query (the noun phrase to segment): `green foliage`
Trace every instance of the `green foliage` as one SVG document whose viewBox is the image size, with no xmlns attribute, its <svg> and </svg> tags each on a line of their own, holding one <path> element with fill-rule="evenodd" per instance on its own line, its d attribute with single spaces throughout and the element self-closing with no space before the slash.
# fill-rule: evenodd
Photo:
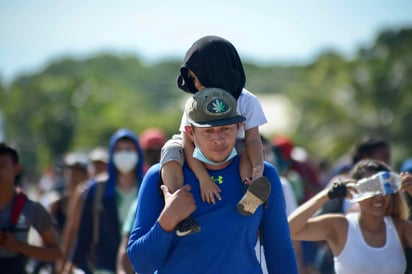
<svg viewBox="0 0 412 274">
<path fill-rule="evenodd" d="M 0 92 L 1 103 L 0 108 L 4 113 L 6 124 L 7 138 L 14 141 L 24 153 L 22 157 L 24 165 L 35 171 L 50 164 L 57 158 L 66 152 L 73 149 L 80 149 L 89 150 L 97 145 L 107 145 L 110 137 L 116 130 L 122 127 L 126 127 L 138 132 L 150 126 L 157 126 L 165 128 L 168 132 L 177 131 L 182 110 L 176 107 L 180 102 L 183 93 L 177 92 L 170 73 L 178 67 L 178 63 L 167 63 L 164 70 L 161 64 L 151 67 L 143 66 L 136 57 L 121 57 L 103 54 L 86 60 L 76 60 L 68 58 L 54 62 L 37 74 L 19 77 L 4 91 Z"/>
<path fill-rule="evenodd" d="M 306 93 L 296 97 L 298 106 L 302 109 L 305 118 L 301 120 L 298 127 L 299 131 L 295 134 L 302 143 L 313 150 L 319 156 L 332 159 L 348 151 L 356 140 L 365 135 L 379 135 L 390 141 L 393 145 L 395 164 L 407 157 L 412 155 L 412 148 L 408 139 L 411 133 L 412 116 L 412 82 L 410 77 L 412 68 L 412 48 L 410 48 L 412 36 L 411 30 L 401 30 L 397 32 L 392 31 L 383 33 L 378 37 L 374 46 L 369 49 L 362 49 L 355 60 L 347 61 L 337 54 L 327 53 L 319 57 L 317 61 L 306 68 Z M 310 144 L 305 142 L 310 135 Z"/>
<path fill-rule="evenodd" d="M 69 150 L 78 149 L 88 150 L 97 145 L 106 146 L 112 133 L 119 128 L 126 127 L 138 133 L 148 127 L 162 127 L 169 136 L 177 132 L 186 95 L 176 88 L 176 78 L 180 61 L 168 60 L 155 64 L 147 65 L 132 55 L 117 56 L 107 53 L 81 60 L 68 57 L 51 63 L 43 70 L 35 74 L 17 77 L 7 88 L 0 81 L 0 109 L 5 122 L 5 131 L 7 139 L 18 145 L 22 153 L 23 164 L 35 174 L 43 167 L 50 164 L 58 157 Z M 308 149 L 311 154 L 328 161 L 333 161 L 348 151 L 357 139 L 366 134 L 379 134 L 393 143 L 395 163 L 406 157 L 412 156 L 412 148 L 409 141 L 412 131 L 412 29 L 386 31 L 378 35 L 372 47 L 359 49 L 358 54 L 353 60 L 347 60 L 335 52 L 325 52 L 313 63 L 303 66 L 258 65 L 245 62 L 247 78 L 246 87 L 256 94 L 281 94 L 287 96 L 300 113 L 296 129 L 291 135 L 296 143 Z"/>
</svg>

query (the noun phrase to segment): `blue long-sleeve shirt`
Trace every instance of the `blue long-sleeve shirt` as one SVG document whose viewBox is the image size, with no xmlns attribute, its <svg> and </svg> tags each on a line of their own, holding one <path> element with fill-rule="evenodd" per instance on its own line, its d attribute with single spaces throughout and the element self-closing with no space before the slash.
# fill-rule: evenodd
<svg viewBox="0 0 412 274">
<path fill-rule="evenodd" d="M 236 206 L 244 193 L 244 186 L 241 182 L 238 169 L 240 159 L 236 157 L 226 168 L 218 171 L 208 170 L 210 175 L 221 189 L 222 200 L 213 205 L 201 201 L 199 183 L 192 171 L 187 166 L 183 167 L 185 184 L 190 184 L 197 207 L 192 216 L 202 228 L 200 232 L 181 237 L 177 237 L 174 232 L 167 232 L 162 229 L 157 221 L 159 215 L 163 208 L 164 204 L 159 187 L 159 165 L 153 166 L 146 175 L 142 183 L 139 195 L 135 222 L 130 236 L 127 250 L 129 258 L 135 271 L 140 274 L 151 273 L 174 273 L 178 274 L 225 273 L 247 274 L 262 273 L 255 249 L 259 229 L 261 234 L 261 241 L 263 245 L 269 273 L 297 273 L 296 262 L 289 231 L 282 188 L 279 177 L 274 167 L 269 164 L 265 163 L 264 175 L 269 179 L 272 185 L 269 200 L 265 206 L 260 206 L 253 216 L 246 217 L 237 212 Z"/>
</svg>

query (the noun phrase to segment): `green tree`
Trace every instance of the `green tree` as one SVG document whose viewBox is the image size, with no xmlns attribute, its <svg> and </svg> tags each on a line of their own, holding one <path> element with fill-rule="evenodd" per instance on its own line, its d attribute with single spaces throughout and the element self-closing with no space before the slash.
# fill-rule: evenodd
<svg viewBox="0 0 412 274">
<path fill-rule="evenodd" d="M 47 67 L 37 73 L 19 76 L 8 86 L 0 85 L 0 111 L 4 118 L 6 138 L 21 149 L 23 164 L 35 173 L 69 150 L 88 150 L 97 145 L 107 145 L 110 135 L 119 128 L 126 127 L 138 133 L 148 127 L 161 127 L 170 135 L 177 132 L 185 100 L 189 95 L 177 89 L 175 81 L 181 61 L 167 60 L 152 64 L 143 63 L 135 55 L 102 53 L 85 59 L 63 58 L 50 63 Z M 246 87 L 256 94 L 282 94 L 288 97 L 299 112 L 296 129 L 291 135 L 295 143 L 308 149 L 310 154 L 331 162 L 349 151 L 354 143 L 364 134 L 380 134 L 393 144 L 395 164 L 412 155 L 412 148 L 409 141 L 412 133 L 412 50 L 412 29 L 383 31 L 370 48 L 360 48 L 355 58 L 348 59 L 333 51 L 324 52 L 308 65 L 261 65 L 245 62 L 247 78 Z M 284 117 L 268 117 L 269 123 L 274 119 L 280 119 Z"/>
<path fill-rule="evenodd" d="M 72 149 L 89 149 L 96 145 L 107 145 L 110 135 L 119 128 L 126 127 L 139 132 L 145 128 L 154 125 L 167 128 L 172 132 L 172 125 L 177 130 L 179 114 L 176 108 L 165 108 L 165 102 L 170 104 L 179 102 L 179 93 L 174 90 L 174 85 L 165 84 L 171 82 L 172 75 L 169 71 L 167 78 L 165 69 L 156 72 L 156 68 L 144 67 L 137 59 L 128 56 L 120 57 L 103 54 L 83 61 L 68 58 L 52 63 L 41 72 L 37 74 L 19 77 L 12 83 L 7 92 L 2 92 L 4 99 L 1 107 L 5 112 L 8 137 L 16 142 L 25 153 L 23 157 L 24 164 L 35 170 L 39 170 L 42 166 L 50 164 L 64 153 Z M 172 69 L 172 62 L 167 62 L 166 67 Z M 150 80 L 157 85 L 150 85 Z M 149 82 L 142 81 L 147 77 Z"/>
</svg>

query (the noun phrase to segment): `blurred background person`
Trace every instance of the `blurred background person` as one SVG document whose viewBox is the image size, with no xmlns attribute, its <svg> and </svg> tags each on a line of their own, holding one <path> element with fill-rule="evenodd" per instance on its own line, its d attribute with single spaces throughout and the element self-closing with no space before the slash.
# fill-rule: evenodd
<svg viewBox="0 0 412 274">
<path fill-rule="evenodd" d="M 60 235 L 60 240 L 63 250 L 63 255 L 62 259 L 56 263 L 56 270 L 59 274 L 63 263 L 66 259 L 71 247 L 71 241 L 69 241 L 67 230 L 70 227 L 77 209 L 78 203 L 84 190 L 88 184 L 88 170 L 89 160 L 86 153 L 73 152 L 67 154 L 64 158 L 64 171 L 65 189 L 62 196 L 50 205 L 50 212 L 56 221 L 57 229 Z"/>
<path fill-rule="evenodd" d="M 275 166 L 279 167 L 280 172 L 288 181 L 293 191 L 298 205 L 300 205 L 321 190 L 321 188 L 319 172 L 306 151 L 303 147 L 295 145 L 290 137 L 283 135 L 273 136 L 272 142 L 276 157 L 277 164 Z M 316 271 L 315 259 L 315 255 L 317 251 L 317 243 L 306 241 L 294 241 L 296 252 L 301 253 L 300 269 L 303 273 Z"/>
<path fill-rule="evenodd" d="M 348 178 L 352 167 L 356 165 L 360 161 L 366 159 L 370 159 L 379 161 L 388 165 L 391 163 L 391 148 L 389 142 L 378 136 L 368 136 L 361 137 L 354 145 L 351 154 L 351 162 L 339 165 L 332 173 L 326 183 L 327 187 L 337 180 L 344 180 Z M 333 255 L 328 245 L 320 241 L 316 253 L 315 266 L 323 273 L 334 273 L 333 260 Z M 344 196 L 339 198 L 330 200 L 325 203 L 317 214 L 334 213 L 340 213 L 345 214 L 351 211 L 357 211 L 358 204 L 349 202 Z"/>
<path fill-rule="evenodd" d="M 117 254 L 121 240 L 121 228 L 126 218 L 129 208 L 137 196 L 138 190 L 143 177 L 143 164 L 144 160 L 137 135 L 129 129 L 120 129 L 111 136 L 109 147 L 108 178 L 104 180 L 95 180 L 88 188 L 85 193 L 77 237 L 73 250 L 64 268 L 64 273 L 71 273 L 73 267 L 77 267 L 88 273 L 116 273 L 116 262 Z"/>
<path fill-rule="evenodd" d="M 352 149 L 351 162 L 349 163 L 345 163 L 336 168 L 329 177 L 328 182 L 325 184 L 328 185 L 332 182 L 336 181 L 336 179 L 342 179 L 347 178 L 352 167 L 357 164 L 361 160 L 366 159 L 370 159 L 380 161 L 390 166 L 391 162 L 391 148 L 389 142 L 380 137 L 376 136 L 366 136 L 359 139 L 354 145 Z M 327 202 L 322 208 L 321 213 L 346 213 L 354 206 L 344 198 L 340 199 L 335 199 Z"/>
<path fill-rule="evenodd" d="M 103 147 L 95 147 L 89 154 L 90 164 L 89 169 L 90 177 L 93 178 L 100 175 L 101 174 L 107 174 L 108 169 L 108 165 L 109 155 L 107 149 Z"/>
<path fill-rule="evenodd" d="M 64 253 L 63 260 L 59 261 L 57 265 L 57 272 L 60 273 L 62 272 L 65 264 L 69 255 L 72 250 L 78 231 L 79 223 L 83 205 L 82 197 L 87 187 L 95 181 L 98 180 L 107 179 L 107 172 L 108 154 L 107 149 L 100 147 L 96 147 L 88 155 L 89 159 L 89 163 L 88 168 L 89 177 L 82 187 L 76 189 L 71 198 L 71 202 L 69 208 L 69 218 L 66 218 L 62 234 L 62 244 Z"/>
<path fill-rule="evenodd" d="M 288 136 L 280 135 L 273 137 L 272 144 L 274 145 L 277 156 L 278 166 L 284 176 L 290 181 L 299 205 L 320 191 L 321 187 L 318 171 L 304 148 L 295 145 L 291 139 Z"/>
<path fill-rule="evenodd" d="M 37 199 L 44 207 L 49 208 L 51 203 L 58 199 L 60 195 L 56 188 L 57 184 L 57 175 L 54 166 L 50 165 L 44 169 L 39 181 L 36 195 Z"/>
<path fill-rule="evenodd" d="M 286 206 L 286 212 L 288 216 L 296 209 L 298 205 L 296 198 L 289 181 L 286 177 L 280 174 L 280 179 L 284 195 Z M 263 148 L 263 152 L 264 160 L 272 164 L 278 169 L 277 165 L 278 161 L 274 146 L 270 143 L 268 139 L 261 135 L 261 139 Z M 303 274 L 306 273 L 303 266 L 302 255 L 302 246 L 300 241 L 292 241 L 293 246 L 297 262 L 299 273 Z M 267 274 L 266 262 L 264 256 L 263 248 L 260 243 L 259 238 L 256 247 L 256 251 L 257 255 L 260 260 L 262 268 L 263 273 Z"/>
<path fill-rule="evenodd" d="M 139 141 L 144 157 L 144 173 L 155 163 L 159 162 L 161 150 L 167 139 L 165 134 L 163 130 L 159 128 L 146 128 L 140 135 Z"/>
<path fill-rule="evenodd" d="M 59 244 L 57 232 L 54 225 L 52 217 L 40 203 L 29 199 L 20 187 L 16 187 L 16 177 L 21 171 L 18 152 L 13 148 L 5 143 L 0 143 L 0 272 L 5 273 L 22 274 L 26 273 L 26 265 L 29 259 L 40 261 L 54 262 L 60 258 L 62 254 Z M 29 243 L 28 234 L 31 228 L 35 229 L 39 235 L 41 241 L 40 245 Z"/>
<path fill-rule="evenodd" d="M 57 223 L 57 228 L 60 234 L 62 233 L 64 225 L 68 217 L 68 214 L 72 205 L 71 203 L 72 199 L 76 192 L 81 192 L 85 188 L 88 178 L 88 159 L 86 154 L 80 153 L 68 153 L 64 158 L 64 174 L 65 186 L 63 194 L 60 198 L 53 202 L 50 206 L 50 211 L 52 215 L 55 219 Z"/>
<path fill-rule="evenodd" d="M 405 273 L 412 273 L 412 249 L 411 247 L 407 247 L 405 251 L 405 255 L 407 263 L 407 269 Z M 412 158 L 407 158 L 402 164 L 400 170 L 402 173 L 407 172 L 411 174 L 412 174 Z M 412 221 L 412 196 L 410 195 L 406 195 L 405 193 L 404 197 L 407 202 L 409 209 L 409 220 Z"/>
<path fill-rule="evenodd" d="M 384 274 L 391 273 L 404 273 L 406 266 L 406 262 L 403 249 L 407 246 L 412 247 L 412 222 L 407 220 L 407 209 L 406 204 L 398 189 L 392 186 L 389 194 L 379 193 L 374 196 L 365 196 L 355 201 L 359 208 L 358 212 L 326 214 L 318 216 L 313 215 L 329 200 L 341 197 L 352 198 L 350 191 L 352 188 L 341 182 L 332 186 L 328 186 L 314 197 L 302 205 L 291 214 L 289 218 L 292 239 L 310 241 L 326 241 L 333 253 L 335 273 L 380 273 Z M 353 168 L 348 179 L 356 186 L 361 179 L 365 179 L 382 172 L 393 172 L 389 166 L 380 161 L 367 159 L 359 161 Z M 403 174 L 398 181 L 402 190 L 412 196 L 412 174 Z"/>
<path fill-rule="evenodd" d="M 148 128 L 141 133 L 139 139 L 141 147 L 143 152 L 144 158 L 144 173 L 154 164 L 159 162 L 160 160 L 161 149 L 166 141 L 166 137 L 162 129 L 158 128 Z M 135 217 L 137 202 L 137 196 L 135 200 L 131 205 L 125 222 L 122 228 L 122 239 L 121 243 L 119 247 L 117 258 L 117 274 L 123 274 L 134 273 L 126 252 L 127 245 L 129 238 L 130 232 L 132 228 Z"/>
</svg>

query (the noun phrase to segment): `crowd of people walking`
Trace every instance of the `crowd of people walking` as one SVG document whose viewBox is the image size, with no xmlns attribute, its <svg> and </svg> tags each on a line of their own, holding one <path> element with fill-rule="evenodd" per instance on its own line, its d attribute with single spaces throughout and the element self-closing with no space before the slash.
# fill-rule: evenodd
<svg viewBox="0 0 412 274">
<path fill-rule="evenodd" d="M 186 104 L 178 134 L 169 139 L 161 128 L 149 128 L 139 134 L 127 128 L 119 128 L 107 141 L 108 145 L 81 152 L 71 151 L 65 154 L 62 166 L 45 169 L 34 194 L 18 181 L 21 170 L 18 151 L 7 143 L 0 143 L 0 273 L 94 273 L 101 274 L 124 273 L 234 273 L 238 274 L 279 273 L 412 273 L 412 213 L 412 160 L 406 159 L 400 168 L 391 166 L 391 142 L 375 136 L 354 140 L 350 161 L 326 169 L 316 162 L 316 158 L 287 136 L 262 136 L 258 128 L 270 120 L 265 115 L 256 96 L 245 88 L 246 77 L 241 60 L 235 48 L 229 41 L 217 36 L 205 36 L 190 47 L 178 72 L 177 87 L 191 95 Z"/>
</svg>

